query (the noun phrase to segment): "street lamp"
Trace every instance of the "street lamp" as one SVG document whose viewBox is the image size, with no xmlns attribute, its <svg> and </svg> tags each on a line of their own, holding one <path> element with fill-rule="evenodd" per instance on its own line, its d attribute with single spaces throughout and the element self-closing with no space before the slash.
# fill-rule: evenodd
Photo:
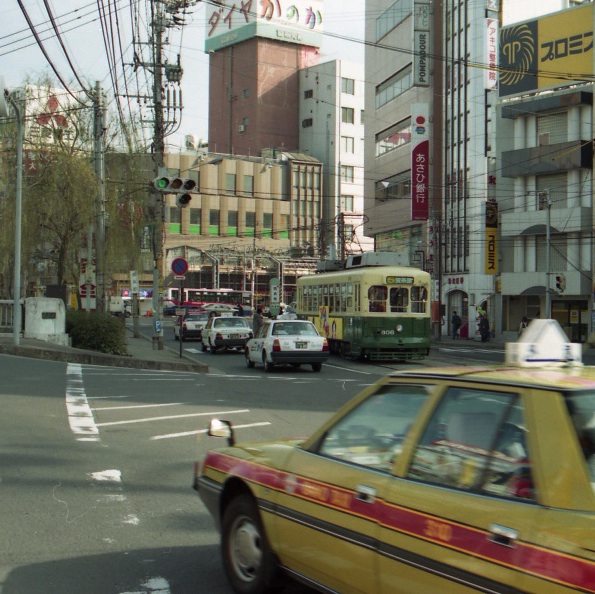
<svg viewBox="0 0 595 594">
<path fill-rule="evenodd" d="M 549 193 L 549 190 L 544 190 L 539 192 L 539 197 L 545 199 L 547 213 L 546 214 L 546 276 L 545 299 L 546 314 L 547 319 L 551 318 L 551 285 L 550 281 L 551 275 L 551 201 Z"/>
</svg>

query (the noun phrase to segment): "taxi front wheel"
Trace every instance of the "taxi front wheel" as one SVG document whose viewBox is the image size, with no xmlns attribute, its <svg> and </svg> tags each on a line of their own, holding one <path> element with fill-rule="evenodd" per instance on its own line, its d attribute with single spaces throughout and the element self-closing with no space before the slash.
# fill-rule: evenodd
<svg viewBox="0 0 595 594">
<path fill-rule="evenodd" d="M 284 581 L 275 556 L 271 549 L 262 524 L 255 501 L 248 495 L 239 495 L 231 501 L 224 513 L 222 523 L 222 554 L 225 571 L 233 590 L 236 594 L 264 594 L 277 592 Z"/>
</svg>

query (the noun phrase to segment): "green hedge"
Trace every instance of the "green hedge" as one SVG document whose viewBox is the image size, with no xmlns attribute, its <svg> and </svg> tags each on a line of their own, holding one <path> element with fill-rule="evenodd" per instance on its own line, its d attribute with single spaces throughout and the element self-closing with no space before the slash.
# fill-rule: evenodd
<svg viewBox="0 0 595 594">
<path fill-rule="evenodd" d="M 108 314 L 78 310 L 67 310 L 66 319 L 66 331 L 71 337 L 72 346 L 76 348 L 99 351 L 103 353 L 128 356 L 126 344 L 125 325 L 124 320 Z"/>
</svg>

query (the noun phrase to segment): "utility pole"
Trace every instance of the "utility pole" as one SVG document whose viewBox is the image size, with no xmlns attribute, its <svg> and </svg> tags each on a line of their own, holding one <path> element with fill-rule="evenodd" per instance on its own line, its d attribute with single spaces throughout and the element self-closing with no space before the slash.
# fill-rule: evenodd
<svg viewBox="0 0 595 594">
<path fill-rule="evenodd" d="M 105 254 L 105 164 L 104 135 L 107 128 L 106 121 L 106 111 L 101 82 L 97 81 L 93 98 L 94 112 L 94 158 L 95 172 L 99 185 L 96 200 L 95 244 L 96 256 L 97 311 L 101 312 L 106 311 Z"/>
<path fill-rule="evenodd" d="M 551 319 L 551 202 L 549 190 L 545 190 L 539 193 L 539 197 L 545 199 L 547 211 L 546 220 L 546 276 L 545 297 L 546 319 Z"/>
<path fill-rule="evenodd" d="M 15 223 L 14 281 L 13 306 L 13 344 L 19 347 L 22 321 L 20 299 L 21 295 L 21 247 L 22 195 L 23 146 L 23 134 L 24 102 L 21 102 L 19 97 L 14 97 L 4 86 L 4 82 L 0 78 L 0 92 L 3 96 L 0 100 L 0 117 L 6 117 L 8 113 L 8 102 L 14 111 L 17 128 L 16 180 Z"/>
<path fill-rule="evenodd" d="M 153 144 L 154 176 L 156 178 L 164 174 L 164 139 L 162 59 L 164 24 L 163 6 L 162 2 L 153 0 L 152 42 L 153 48 L 153 93 L 154 115 Z M 164 350 L 162 324 L 163 252 L 164 196 L 158 193 L 153 195 L 155 200 L 153 235 L 153 250 L 154 260 L 152 300 L 154 315 L 154 328 L 153 341 L 159 350 Z"/>
</svg>

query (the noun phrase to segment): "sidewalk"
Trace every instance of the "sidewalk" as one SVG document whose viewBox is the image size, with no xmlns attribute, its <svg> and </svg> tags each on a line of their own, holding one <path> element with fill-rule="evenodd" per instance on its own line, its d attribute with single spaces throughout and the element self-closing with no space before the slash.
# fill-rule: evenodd
<svg viewBox="0 0 595 594">
<path fill-rule="evenodd" d="M 154 348 L 152 339 L 141 336 L 134 339 L 131 328 L 127 328 L 127 348 L 129 356 L 110 355 L 94 351 L 78 349 L 47 342 L 41 340 L 21 337 L 19 345 L 15 347 L 12 335 L 0 334 L 0 354 L 4 354 L 43 359 L 84 364 L 145 369 L 204 373 L 208 373 L 208 366 L 197 362 L 189 357 L 184 356 L 180 359 L 179 352 L 166 347 L 161 350 Z"/>
</svg>

